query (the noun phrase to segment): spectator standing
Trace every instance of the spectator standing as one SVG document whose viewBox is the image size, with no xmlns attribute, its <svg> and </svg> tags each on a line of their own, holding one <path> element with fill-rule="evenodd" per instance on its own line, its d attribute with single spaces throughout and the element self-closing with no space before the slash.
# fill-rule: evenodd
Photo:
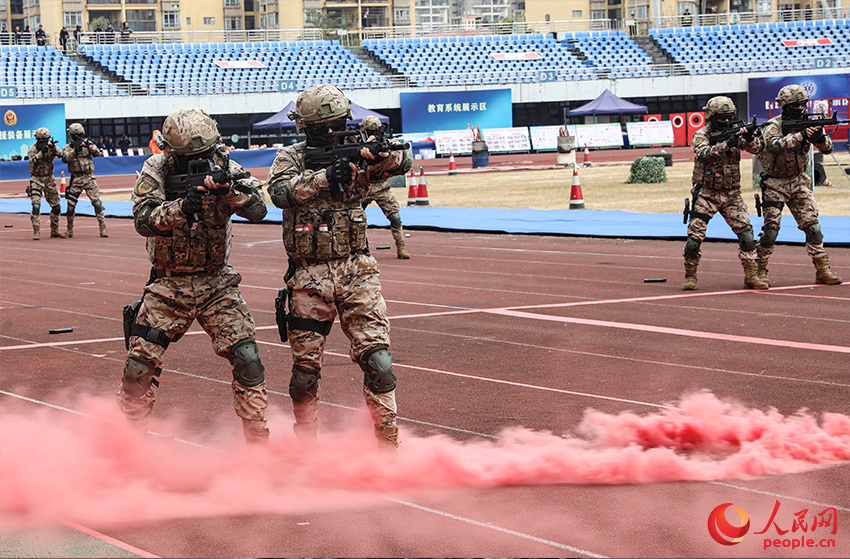
<svg viewBox="0 0 850 559">
<path fill-rule="evenodd" d="M 114 44 L 116 35 L 115 31 L 110 22 L 109 24 L 108 22 L 107 27 L 104 31 L 104 38 L 106 44 Z"/>
<path fill-rule="evenodd" d="M 114 149 L 115 147 L 112 138 L 107 136 L 104 140 L 104 148 L 102 148 L 106 151 L 107 155 L 114 155 Z"/>
<path fill-rule="evenodd" d="M 95 37 L 95 43 L 98 44 L 103 44 L 103 35 L 104 31 L 101 24 L 97 24 L 95 31 L 94 29 Z"/>
<path fill-rule="evenodd" d="M 688 9 L 687 8 L 682 16 L 682 25 L 688 27 L 692 26 L 693 22 L 693 18 Z"/>
<path fill-rule="evenodd" d="M 22 35 L 22 33 L 19 26 L 15 26 L 14 35 L 14 40 L 13 44 L 16 45 L 21 45 L 23 40 Z"/>
<path fill-rule="evenodd" d="M 152 137 L 150 141 L 148 146 L 151 154 L 155 154 L 162 153 L 162 150 L 159 146 L 157 142 L 157 137 L 162 134 L 160 130 L 153 130 Z"/>
<path fill-rule="evenodd" d="M 123 135 L 121 139 L 120 139 L 118 143 L 118 147 L 121 151 L 123 155 L 127 155 L 130 148 L 130 143 L 129 139 L 127 135 Z"/>
<path fill-rule="evenodd" d="M 130 36 L 134 32 L 129 28 L 128 22 L 124 21 L 122 25 L 121 32 L 121 43 L 126 44 L 131 42 Z"/>
<path fill-rule="evenodd" d="M 74 31 L 74 38 L 77 45 L 79 45 L 81 41 L 81 36 L 82 32 L 81 27 L 80 25 L 77 25 Z"/>
<path fill-rule="evenodd" d="M 66 27 L 63 26 L 60 32 L 59 37 L 59 42 L 62 49 L 63 53 L 67 53 L 67 45 L 69 37 L 69 33 Z"/>
<path fill-rule="evenodd" d="M 39 25 L 39 27 L 35 34 L 36 42 L 37 46 L 44 47 L 46 46 L 46 33 L 43 28 L 43 25 Z"/>
<path fill-rule="evenodd" d="M 808 21 L 812 20 L 812 9 L 810 5 L 811 4 L 806 4 L 804 15 L 805 20 Z"/>
<path fill-rule="evenodd" d="M 12 37 L 5 24 L 2 27 L 2 31 L 0 31 L 0 44 L 5 45 L 10 45 Z"/>
</svg>

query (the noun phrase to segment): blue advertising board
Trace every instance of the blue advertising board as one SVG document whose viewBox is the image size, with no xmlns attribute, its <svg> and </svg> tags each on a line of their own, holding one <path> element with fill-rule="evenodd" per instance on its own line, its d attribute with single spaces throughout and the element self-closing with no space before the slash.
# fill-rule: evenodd
<svg viewBox="0 0 850 559">
<path fill-rule="evenodd" d="M 810 99 L 816 100 L 823 99 L 831 99 L 829 112 L 838 111 L 846 114 L 848 101 L 850 94 L 850 73 L 838 74 L 784 76 L 765 78 L 752 78 L 748 80 L 748 101 L 749 105 L 748 116 L 754 115 L 761 121 L 777 115 L 781 112 L 776 106 L 775 101 L 776 95 L 782 87 L 792 84 L 798 84 L 806 90 Z"/>
<path fill-rule="evenodd" d="M 451 130 L 466 129 L 468 124 L 483 128 L 509 128 L 513 126 L 511 89 L 492 89 L 486 90 L 409 93 L 400 93 L 402 125 L 403 131 L 436 130 Z"/>
<path fill-rule="evenodd" d="M 23 157 L 27 155 L 30 146 L 35 142 L 34 133 L 38 128 L 45 127 L 49 129 L 56 144 L 62 148 L 66 143 L 65 104 L 56 104 L 20 105 L 0 105 L 0 112 L 3 116 L 3 121 L 0 125 L 0 158 L 9 159 L 15 155 Z"/>
</svg>

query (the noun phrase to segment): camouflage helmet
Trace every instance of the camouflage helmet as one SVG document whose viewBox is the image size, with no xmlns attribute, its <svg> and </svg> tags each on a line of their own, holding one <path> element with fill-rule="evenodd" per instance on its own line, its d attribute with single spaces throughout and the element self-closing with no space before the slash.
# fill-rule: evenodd
<svg viewBox="0 0 850 559">
<path fill-rule="evenodd" d="M 360 128 L 366 130 L 373 131 L 382 129 L 382 124 L 377 116 L 370 115 L 363 118 L 360 124 Z"/>
<path fill-rule="evenodd" d="M 287 116 L 296 123 L 296 127 L 299 133 L 307 126 L 329 123 L 344 117 L 347 119 L 351 118 L 350 102 L 338 87 L 327 84 L 310 87 L 301 93 L 297 98 L 294 111 L 290 111 Z"/>
<path fill-rule="evenodd" d="M 787 104 L 802 101 L 808 101 L 809 97 L 804 88 L 795 84 L 789 85 L 782 87 L 777 95 L 776 99 L 779 108 L 783 108 Z"/>
<path fill-rule="evenodd" d="M 42 128 L 37 129 L 34 135 L 37 140 L 44 139 L 49 139 L 51 136 L 50 130 L 44 127 L 40 127 Z"/>
<path fill-rule="evenodd" d="M 737 111 L 734 103 L 731 98 L 724 96 L 715 96 L 709 100 L 703 110 L 713 115 L 720 114 L 735 114 Z"/>
<path fill-rule="evenodd" d="M 67 130 L 70 135 L 84 135 L 85 133 L 84 127 L 79 123 L 72 123 Z"/>
<path fill-rule="evenodd" d="M 217 124 L 207 112 L 197 108 L 184 108 L 171 113 L 164 122 L 160 138 L 165 146 L 178 155 L 190 155 L 205 151 L 219 143 L 221 140 Z"/>
</svg>

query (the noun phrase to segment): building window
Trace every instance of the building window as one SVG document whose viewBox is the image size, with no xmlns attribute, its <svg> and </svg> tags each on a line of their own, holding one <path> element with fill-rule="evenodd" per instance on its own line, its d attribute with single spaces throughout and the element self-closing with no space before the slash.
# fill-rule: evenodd
<svg viewBox="0 0 850 559">
<path fill-rule="evenodd" d="M 604 10 L 591 10 L 591 20 L 599 20 L 606 19 L 606 11 Z"/>
<path fill-rule="evenodd" d="M 143 31 L 147 32 L 156 31 L 155 9 L 134 9 L 126 11 L 126 20 L 131 28 L 136 31 Z"/>
<path fill-rule="evenodd" d="M 583 11 L 581 10 L 573 10 L 572 13 L 572 17 L 575 18 L 581 18 L 583 14 Z"/>
<path fill-rule="evenodd" d="M 162 12 L 163 29 L 172 29 L 180 27 L 180 11 L 175 12 L 173 11 L 171 12 Z"/>
<path fill-rule="evenodd" d="M 224 26 L 225 30 L 242 30 L 242 17 L 224 17 Z"/>
<path fill-rule="evenodd" d="M 396 24 L 410 24 L 410 8 L 394 8 L 394 20 Z"/>
<path fill-rule="evenodd" d="M 224 0 L 224 6 L 227 7 L 239 7 L 240 5 L 240 0 Z"/>
<path fill-rule="evenodd" d="M 213 17 L 204 17 L 203 20 L 203 24 L 206 25 L 215 25 L 215 18 Z"/>
<path fill-rule="evenodd" d="M 77 25 L 82 26 L 83 22 L 82 13 L 80 12 L 63 12 L 63 25 L 67 28 L 75 28 Z"/>
<path fill-rule="evenodd" d="M 186 17 L 186 25 L 189 26 L 191 25 L 191 17 Z"/>
</svg>

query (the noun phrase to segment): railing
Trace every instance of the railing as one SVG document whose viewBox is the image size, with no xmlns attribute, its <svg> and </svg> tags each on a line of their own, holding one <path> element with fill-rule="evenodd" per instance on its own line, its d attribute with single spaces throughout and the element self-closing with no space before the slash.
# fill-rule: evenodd
<svg viewBox="0 0 850 559">
<path fill-rule="evenodd" d="M 651 77 L 663 77 L 695 73 L 758 73 L 754 68 L 767 65 L 765 72 L 774 72 L 778 69 L 814 69 L 818 57 L 803 57 L 793 59 L 784 58 L 719 62 L 698 62 L 629 66 L 584 66 L 577 68 L 545 68 L 507 72 L 443 72 L 400 76 L 294 78 L 298 91 L 323 83 L 332 83 L 344 90 L 360 89 L 403 88 L 475 86 L 479 85 L 577 81 L 591 79 L 631 79 L 649 73 Z M 239 82 L 180 81 L 160 80 L 149 82 L 82 84 L 11 84 L 2 87 L 15 87 L 18 97 L 84 97 L 141 96 L 160 95 L 198 95 L 270 93 L 279 91 L 280 82 L 287 79 L 261 80 L 247 78 Z M 850 67 L 850 54 L 834 57 L 835 67 Z"/>
</svg>

